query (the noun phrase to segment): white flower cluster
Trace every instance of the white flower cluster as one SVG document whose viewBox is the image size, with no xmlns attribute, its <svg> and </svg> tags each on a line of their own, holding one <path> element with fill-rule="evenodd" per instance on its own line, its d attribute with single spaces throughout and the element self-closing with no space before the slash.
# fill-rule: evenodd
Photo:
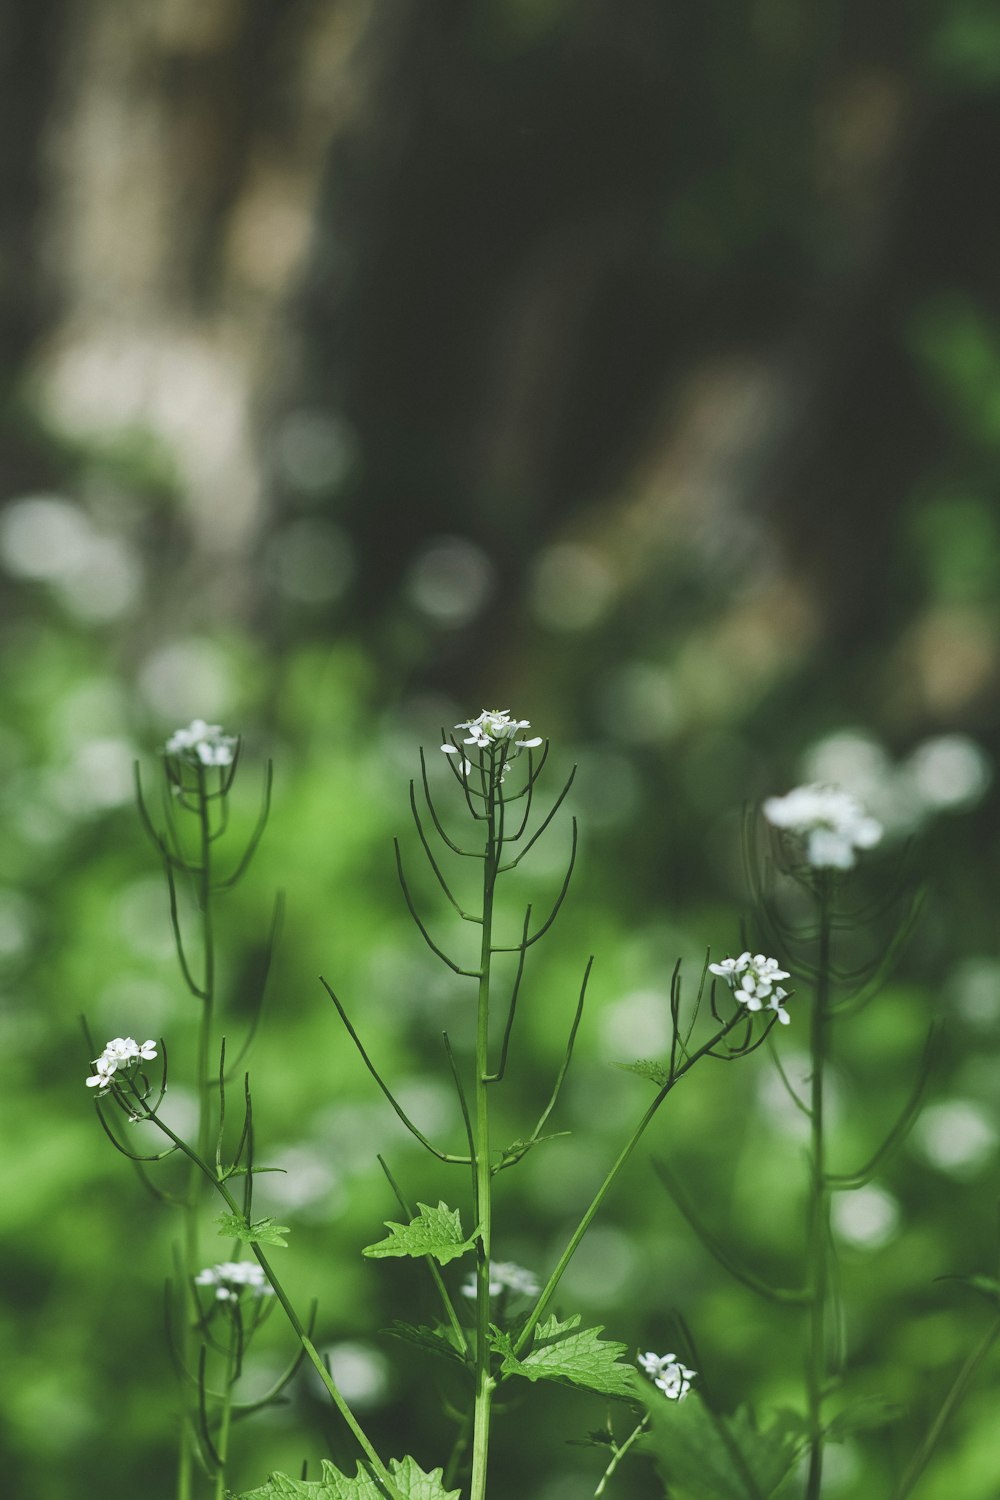
<svg viewBox="0 0 1000 1500">
<path fill-rule="evenodd" d="M 118 1037 L 110 1041 L 99 1058 L 93 1060 L 96 1071 L 94 1075 L 86 1079 L 86 1085 L 104 1090 L 110 1086 L 117 1071 L 129 1068 L 139 1060 L 151 1061 L 157 1057 L 155 1040 L 150 1039 L 140 1045 L 131 1037 L 126 1038 Z"/>
<path fill-rule="evenodd" d="M 237 746 L 237 737 L 223 733 L 221 726 L 208 724 L 200 719 L 196 719 L 186 728 L 177 730 L 166 742 L 165 750 L 168 755 L 175 756 L 189 763 L 210 767 L 225 767 L 232 764 Z"/>
<path fill-rule="evenodd" d="M 517 739 L 519 732 L 530 727 L 530 721 L 512 720 L 508 710 L 493 710 L 483 710 L 475 720 L 455 724 L 456 729 L 469 731 L 463 743 L 482 749 L 501 742 L 509 743 L 508 758 L 512 758 L 521 748 L 535 748 L 543 742 L 539 735 L 528 739 Z M 460 753 L 455 745 L 447 743 L 440 747 L 444 753 L 451 755 Z M 463 761 L 463 772 L 467 776 L 473 767 L 466 757 Z"/>
<path fill-rule="evenodd" d="M 732 990 L 735 998 L 753 1012 L 766 1008 L 774 1011 L 782 1024 L 788 1024 L 790 1019 L 782 1004 L 788 993 L 778 981 L 789 978 L 789 972 L 781 970 L 776 959 L 745 951 L 736 958 L 726 958 L 721 963 L 708 965 L 710 972 L 724 979 Z"/>
<path fill-rule="evenodd" d="M 639 1356 L 637 1363 L 642 1370 L 670 1400 L 681 1400 L 686 1395 L 697 1372 L 688 1368 L 672 1353 L 661 1356 L 648 1352 Z"/>
<path fill-rule="evenodd" d="M 883 827 L 876 819 L 868 815 L 854 796 L 842 788 L 830 785 L 810 784 L 795 788 L 785 796 L 768 798 L 763 805 L 764 817 L 775 827 L 791 832 L 804 840 L 808 864 L 818 869 L 851 869 L 856 862 L 856 850 L 872 848 L 882 837 Z"/>
<path fill-rule="evenodd" d="M 490 1262 L 490 1273 L 489 1292 L 491 1297 L 499 1296 L 504 1291 L 531 1297 L 536 1296 L 540 1290 L 540 1284 L 532 1272 L 512 1262 Z M 460 1289 L 462 1294 L 470 1298 L 475 1298 L 477 1293 L 476 1273 L 471 1273 Z"/>
<path fill-rule="evenodd" d="M 225 1262 L 202 1270 L 194 1278 L 196 1285 L 216 1287 L 215 1296 L 218 1301 L 238 1301 L 244 1290 L 249 1290 L 257 1297 L 273 1294 L 273 1289 L 267 1281 L 262 1267 L 255 1261 Z"/>
</svg>

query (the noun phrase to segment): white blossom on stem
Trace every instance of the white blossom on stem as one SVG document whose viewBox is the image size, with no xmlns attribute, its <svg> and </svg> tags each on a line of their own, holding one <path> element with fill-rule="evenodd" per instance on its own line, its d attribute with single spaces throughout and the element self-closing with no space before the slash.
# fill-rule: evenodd
<svg viewBox="0 0 1000 1500">
<path fill-rule="evenodd" d="M 130 1037 L 117 1037 L 108 1042 L 100 1057 L 93 1060 L 96 1071 L 94 1075 L 86 1079 L 86 1086 L 106 1090 L 112 1082 L 116 1072 L 128 1069 L 139 1060 L 150 1061 L 157 1057 L 156 1042 L 150 1039 L 140 1044 Z"/>
<path fill-rule="evenodd" d="M 778 981 L 791 977 L 789 972 L 781 970 L 777 959 L 745 951 L 737 958 L 727 958 L 718 963 L 709 965 L 709 971 L 724 979 L 732 991 L 736 1000 L 752 1012 L 768 1009 L 773 1010 L 782 1024 L 788 1024 L 790 1019 L 782 1004 L 789 994 Z"/>
<path fill-rule="evenodd" d="M 220 725 L 211 725 L 200 719 L 195 719 L 187 728 L 177 729 L 166 742 L 165 753 L 192 764 L 199 764 L 206 767 L 225 767 L 231 765 L 234 759 L 238 741 L 236 736 L 224 734 Z"/>
<path fill-rule="evenodd" d="M 531 1297 L 536 1296 L 540 1290 L 540 1285 L 534 1273 L 512 1262 L 495 1261 L 490 1264 L 489 1294 L 493 1298 L 505 1291 Z M 477 1294 L 477 1282 L 476 1275 L 473 1271 L 462 1285 L 461 1291 L 464 1296 L 474 1299 Z"/>
<path fill-rule="evenodd" d="M 238 1301 L 245 1290 L 257 1297 L 273 1294 L 273 1289 L 267 1281 L 262 1267 L 255 1261 L 220 1263 L 202 1270 L 194 1277 L 195 1285 L 216 1287 L 215 1298 L 219 1301 Z"/>
<path fill-rule="evenodd" d="M 454 726 L 456 730 L 469 731 L 462 743 L 481 749 L 487 749 L 498 744 L 507 744 L 507 754 L 501 779 L 506 771 L 506 763 L 522 749 L 536 747 L 542 744 L 542 739 L 539 735 L 526 739 L 518 737 L 522 730 L 530 729 L 530 721 L 511 719 L 509 710 L 484 709 L 476 719 L 459 723 Z M 461 755 L 461 750 L 449 741 L 441 746 L 443 752 L 450 755 Z M 473 767 L 467 756 L 462 759 L 463 774 L 467 776 Z"/>
<path fill-rule="evenodd" d="M 797 787 L 782 797 L 767 798 L 763 805 L 764 817 L 774 826 L 803 839 L 807 861 L 813 868 L 847 870 L 855 865 L 857 851 L 871 848 L 882 839 L 883 825 L 868 814 L 852 794 L 838 786 L 811 784 Z"/>
<path fill-rule="evenodd" d="M 681 1400 L 686 1395 L 697 1372 L 688 1368 L 672 1353 L 661 1356 L 648 1352 L 639 1356 L 637 1362 L 639 1367 L 670 1400 Z"/>
</svg>

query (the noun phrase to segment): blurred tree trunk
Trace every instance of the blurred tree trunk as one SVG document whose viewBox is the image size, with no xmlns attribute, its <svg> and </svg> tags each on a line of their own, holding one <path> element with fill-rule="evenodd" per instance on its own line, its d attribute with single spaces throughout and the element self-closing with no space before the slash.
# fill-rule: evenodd
<svg viewBox="0 0 1000 1500">
<path fill-rule="evenodd" d="M 310 244 L 317 196 L 331 137 L 358 102 L 350 61 L 367 18 L 367 0 L 327 5 L 308 0 L 169 0 L 126 6 L 118 0 L 90 0 L 84 4 L 6 5 L 21 30 L 20 93 L 8 94 L 30 118 L 34 151 L 29 161 L 13 134 L 7 167 L 33 211 L 29 216 L 7 195 L 8 229 L 32 274 L 28 294 L 8 298 L 7 321 L 18 329 L 5 348 L 9 367 L 29 358 L 32 384 L 47 422 L 76 440 L 104 441 L 117 432 L 139 429 L 164 446 L 176 466 L 196 547 L 214 560 L 247 557 L 261 520 L 262 482 L 255 425 L 259 412 L 293 366 L 284 314 Z M 239 593 L 238 566 L 229 584 Z"/>
</svg>

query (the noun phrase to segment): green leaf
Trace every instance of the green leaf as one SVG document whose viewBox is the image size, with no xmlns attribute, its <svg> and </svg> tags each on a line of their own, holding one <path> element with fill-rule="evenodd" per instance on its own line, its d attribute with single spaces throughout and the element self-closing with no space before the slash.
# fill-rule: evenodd
<svg viewBox="0 0 1000 1500">
<path fill-rule="evenodd" d="M 314 1481 L 295 1480 L 280 1474 L 273 1474 L 264 1486 L 243 1493 L 238 1500 L 385 1500 L 383 1488 L 358 1464 L 355 1478 L 348 1477 L 327 1460 L 322 1460 L 322 1478 Z M 443 1489 L 441 1467 L 426 1474 L 410 1456 L 400 1461 L 391 1459 L 388 1470 L 403 1500 L 460 1500 L 460 1491 Z"/>
<path fill-rule="evenodd" d="M 694 1391 L 680 1401 L 672 1401 L 652 1390 L 645 1398 L 652 1419 L 649 1445 L 673 1500 L 766 1500 L 778 1494 L 791 1473 L 803 1443 L 801 1434 L 791 1432 L 789 1420 L 779 1415 L 766 1432 L 759 1431 L 746 1407 L 738 1410 L 731 1418 L 711 1414 Z"/>
<path fill-rule="evenodd" d="M 364 1248 L 363 1255 L 375 1258 L 404 1256 L 419 1257 L 430 1255 L 443 1265 L 462 1255 L 474 1247 L 479 1235 L 478 1227 L 469 1238 L 463 1238 L 459 1211 L 450 1209 L 442 1202 L 435 1208 L 418 1202 L 418 1215 L 406 1225 L 385 1221 L 390 1233 L 386 1239 Z"/>
<path fill-rule="evenodd" d="M 591 1430 L 584 1438 L 570 1438 L 565 1440 L 568 1446 L 611 1448 L 615 1445 L 612 1433 L 605 1429 Z"/>
<path fill-rule="evenodd" d="M 248 1245 L 255 1243 L 267 1244 L 285 1247 L 288 1241 L 283 1236 L 290 1232 L 289 1227 L 278 1224 L 269 1216 L 248 1225 L 242 1216 L 231 1213 L 222 1213 L 215 1220 L 220 1237 L 235 1238 Z"/>
<path fill-rule="evenodd" d="M 581 1316 L 575 1315 L 563 1322 L 553 1317 L 536 1326 L 532 1350 L 521 1359 L 514 1354 L 511 1336 L 494 1326 L 491 1346 L 502 1356 L 501 1373 L 519 1375 L 533 1382 L 542 1379 L 583 1387 L 605 1395 L 633 1400 L 640 1394 L 634 1367 L 618 1362 L 628 1346 L 620 1343 L 600 1340 L 602 1326 L 576 1332 Z"/>
<path fill-rule="evenodd" d="M 517 1163 L 533 1147 L 545 1142 L 570 1135 L 570 1131 L 560 1131 L 531 1139 L 525 1140 L 519 1138 L 506 1147 L 501 1153 L 500 1158 L 492 1168 L 494 1174 Z"/>
<path fill-rule="evenodd" d="M 397 1319 L 382 1331 L 389 1335 L 417 1345 L 429 1352 L 465 1364 L 466 1358 L 452 1327 L 437 1322 L 433 1328 L 423 1325 L 413 1325 Z"/>
<path fill-rule="evenodd" d="M 658 1087 L 664 1087 L 669 1081 L 669 1076 L 665 1068 L 660 1063 L 653 1060 L 637 1060 L 632 1063 L 615 1063 L 614 1066 L 622 1070 L 632 1072 L 648 1079 Z"/>
</svg>

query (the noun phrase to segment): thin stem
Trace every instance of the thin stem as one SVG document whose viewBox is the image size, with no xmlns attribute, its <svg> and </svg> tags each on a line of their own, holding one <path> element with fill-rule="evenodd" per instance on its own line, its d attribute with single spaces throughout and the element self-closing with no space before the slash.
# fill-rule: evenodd
<svg viewBox="0 0 1000 1500">
<path fill-rule="evenodd" d="M 514 1355 L 519 1356 L 531 1339 L 535 1328 L 555 1291 L 566 1268 L 602 1204 L 647 1128 L 672 1089 L 702 1057 L 707 1055 L 745 1017 L 738 1011 L 701 1047 L 694 1051 L 661 1088 L 642 1116 L 629 1139 L 616 1158 L 591 1202 L 571 1236 L 556 1266 L 538 1297 L 514 1345 Z"/>
<path fill-rule="evenodd" d="M 461 849 L 447 834 L 440 821 L 431 796 L 427 772 L 426 759 L 421 747 L 420 757 L 422 782 L 426 803 L 436 830 L 445 845 L 456 854 L 463 857 L 482 858 L 482 853 L 478 851 L 469 851 Z"/>
<path fill-rule="evenodd" d="M 815 999 L 811 1022 L 810 1050 L 811 1062 L 810 1099 L 810 1174 L 807 1239 L 807 1254 L 811 1273 L 806 1362 L 806 1379 L 809 1431 L 809 1462 L 805 1500 L 820 1500 L 824 1447 L 823 1398 L 827 1369 L 827 1310 L 830 1262 L 830 1197 L 826 1174 L 825 1149 L 824 1071 L 827 1052 L 830 991 L 830 891 L 825 879 L 819 889 L 819 942 Z"/>
<path fill-rule="evenodd" d="M 515 857 L 502 867 L 503 871 L 514 868 L 530 851 L 551 824 L 568 793 L 575 778 L 577 767 L 574 766 L 566 782 L 548 813 L 524 846 Z M 523 833 L 527 823 L 528 808 L 526 808 L 524 818 L 517 832 L 511 836 L 511 841 L 517 841 Z M 530 781 L 529 786 L 534 784 Z"/>
<path fill-rule="evenodd" d="M 551 1094 L 536 1123 L 530 1139 L 533 1142 L 537 1140 L 545 1126 L 557 1102 L 572 1059 L 575 1041 L 583 1013 L 589 979 L 594 961 L 592 954 L 588 960 L 583 978 L 576 1008 L 568 1037 L 563 1059 L 556 1077 Z"/>
<path fill-rule="evenodd" d="M 233 1318 L 231 1328 L 218 1432 L 215 1441 L 215 1446 L 219 1464 L 215 1477 L 215 1487 L 213 1500 L 226 1500 L 226 1470 L 232 1414 L 232 1398 L 233 1386 L 238 1376 L 242 1341 L 237 1323 Z"/>
<path fill-rule="evenodd" d="M 495 1072 L 490 1075 L 488 1082 L 500 1082 L 505 1074 L 509 1046 L 516 1010 L 518 997 L 526 959 L 526 940 L 531 917 L 532 908 L 530 903 L 527 908 L 524 921 L 517 968 L 512 988 L 507 1018 L 501 1044 L 499 1061 Z"/>
<path fill-rule="evenodd" d="M 343 1023 L 369 1071 L 404 1126 L 429 1152 L 442 1162 L 461 1165 L 472 1165 L 471 1158 L 442 1152 L 431 1143 L 407 1116 L 381 1077 L 370 1058 L 339 999 L 326 980 L 320 975 L 320 980 L 334 1004 Z"/>
<path fill-rule="evenodd" d="M 469 1500 L 485 1500 L 492 1393 L 496 1383 L 490 1371 L 490 1278 L 492 1203 L 492 1177 L 490 1164 L 489 1093 L 489 1012 L 494 892 L 501 846 L 497 836 L 497 802 L 502 796 L 499 790 L 499 774 L 495 762 L 495 752 L 491 747 L 488 764 L 489 788 L 483 881 L 482 934 L 477 1010 L 474 1135 L 475 1210 L 479 1234 L 476 1246 L 477 1260 L 475 1404 L 473 1422 L 473 1449 Z"/>
<path fill-rule="evenodd" d="M 468 1448 L 470 1431 L 472 1424 L 472 1414 L 468 1413 L 460 1420 L 452 1450 L 443 1473 L 442 1486 L 445 1490 L 450 1490 L 455 1482 L 461 1462 Z"/>
<path fill-rule="evenodd" d="M 254 1240 L 250 1247 L 260 1265 L 301 1345 L 317 1372 L 330 1398 L 371 1464 L 376 1476 L 391 1500 L 404 1500 L 367 1436 L 356 1420 L 288 1297 L 281 1283 L 258 1243 Z M 146 1108 L 145 1117 L 150 1120 L 185 1154 L 196 1169 L 203 1174 L 223 1199 L 230 1211 L 243 1219 L 245 1215 L 223 1181 L 219 1180 L 209 1163 L 203 1158 L 151 1109 Z"/>
<path fill-rule="evenodd" d="M 622 1445 L 615 1447 L 613 1456 L 598 1484 L 594 1492 L 595 1500 L 604 1493 L 608 1481 L 616 1471 L 621 1461 L 633 1445 L 648 1428 L 650 1423 L 650 1416 L 648 1412 L 637 1425 Z"/>
<path fill-rule="evenodd" d="M 443 892 L 454 909 L 463 920 L 477 923 L 480 919 L 464 911 L 454 896 L 435 858 L 419 815 L 416 802 L 415 783 L 410 781 L 410 798 L 411 814 L 427 860 Z"/>
<path fill-rule="evenodd" d="M 809 1292 L 772 1286 L 740 1264 L 728 1251 L 724 1244 L 702 1221 L 682 1192 L 676 1180 L 665 1164 L 654 1160 L 654 1167 L 674 1203 L 706 1248 L 733 1278 L 767 1300 L 781 1304 L 805 1305 L 809 1298 Z"/>
<path fill-rule="evenodd" d="M 212 843 L 204 771 L 199 767 L 197 808 L 199 831 L 198 896 L 204 963 L 201 986 L 194 982 L 184 953 L 174 878 L 169 861 L 165 862 L 170 894 L 171 915 L 182 972 L 191 991 L 201 1002 L 196 1051 L 196 1085 L 198 1104 L 197 1153 L 203 1160 L 209 1155 L 211 1127 L 209 1091 L 209 1059 L 212 1042 L 212 1020 L 215 976 L 212 894 Z M 182 1261 L 179 1282 L 181 1313 L 178 1335 L 180 1363 L 185 1368 L 189 1367 L 192 1345 L 191 1306 L 193 1279 L 198 1269 L 199 1255 L 198 1217 L 199 1199 L 197 1165 L 191 1160 L 187 1173 L 183 1199 Z M 177 1490 L 178 1500 L 189 1500 L 191 1493 L 191 1472 L 193 1455 L 191 1422 L 182 1391 L 182 1425 Z"/>
<path fill-rule="evenodd" d="M 431 951 L 455 973 L 461 976 L 480 978 L 480 971 L 464 970 L 442 950 L 433 940 L 415 908 L 403 870 L 401 853 L 398 840 L 394 840 L 394 845 L 398 877 L 410 915 Z"/>
<path fill-rule="evenodd" d="M 470 1352 L 466 1334 L 433 1256 L 427 1255 L 424 1259 L 441 1301 L 453 1333 L 466 1358 Z M 377 1159 L 407 1220 L 414 1218 L 414 1210 L 402 1193 L 383 1157 L 379 1154 Z"/>
<path fill-rule="evenodd" d="M 946 1395 L 936 1417 L 929 1427 L 923 1440 L 910 1462 L 897 1489 L 894 1493 L 893 1500 L 906 1500 L 927 1466 L 948 1420 L 962 1399 L 974 1376 L 1000 1334 L 1000 1316 L 991 1325 L 981 1341 L 970 1353 Z"/>
</svg>

